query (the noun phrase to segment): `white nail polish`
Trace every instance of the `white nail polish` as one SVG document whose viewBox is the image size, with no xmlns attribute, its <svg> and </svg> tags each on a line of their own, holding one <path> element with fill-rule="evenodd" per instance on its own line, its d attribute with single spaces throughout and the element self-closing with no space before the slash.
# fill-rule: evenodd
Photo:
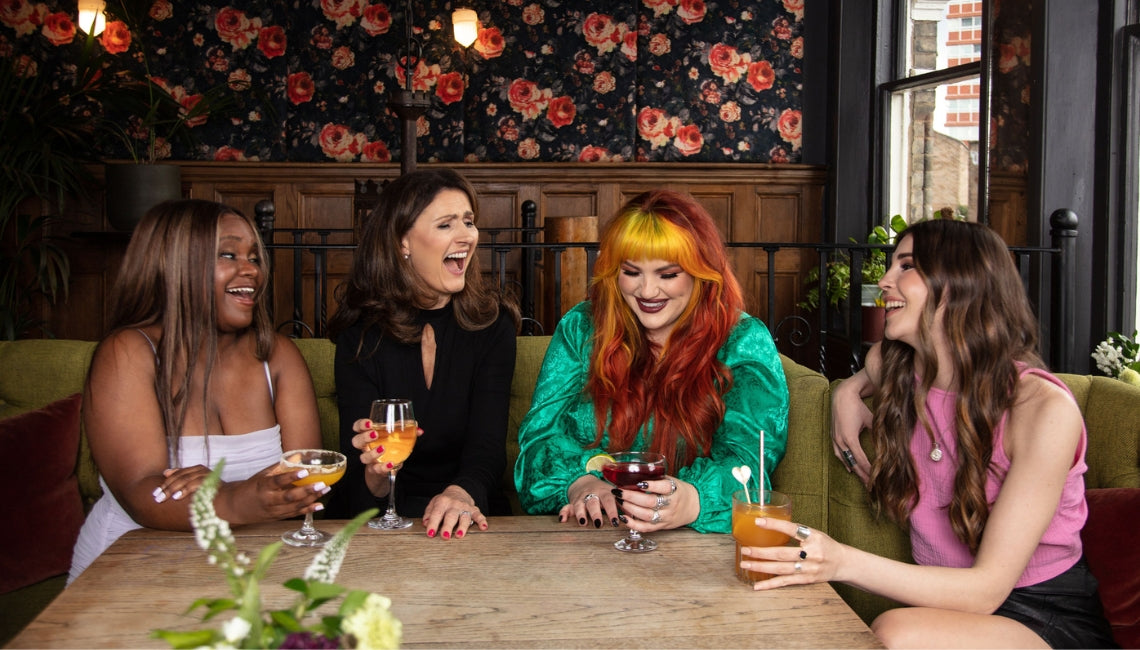
<svg viewBox="0 0 1140 650">
<path fill-rule="evenodd" d="M 165 501 L 167 497 L 166 494 L 159 489 L 154 494 L 154 501 L 157 503 L 161 503 Z"/>
<path fill-rule="evenodd" d="M 173 500 L 179 500 L 183 497 L 183 493 L 181 490 L 177 490 L 172 496 Z"/>
<path fill-rule="evenodd" d="M 308 470 L 302 469 L 297 472 L 296 477 L 297 479 L 301 479 L 307 477 L 309 474 Z"/>
<path fill-rule="evenodd" d="M 320 511 L 324 510 L 324 505 L 319 502 L 315 504 L 315 511 Z"/>
<path fill-rule="evenodd" d="M 323 481 L 319 481 L 311 485 L 314 492 L 323 493 L 329 489 Z"/>
</svg>

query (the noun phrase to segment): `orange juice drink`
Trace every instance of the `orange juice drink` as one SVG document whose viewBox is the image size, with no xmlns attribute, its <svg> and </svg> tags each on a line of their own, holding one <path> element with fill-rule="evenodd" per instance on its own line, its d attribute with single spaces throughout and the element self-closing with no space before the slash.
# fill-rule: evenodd
<svg viewBox="0 0 1140 650">
<path fill-rule="evenodd" d="M 773 577 L 769 574 L 743 569 L 739 566 L 742 560 L 741 551 L 742 546 L 759 547 L 782 546 L 790 539 L 788 535 L 756 526 L 755 519 L 761 517 L 791 521 L 791 500 L 786 494 L 765 490 L 759 495 L 752 491 L 750 495 L 755 502 L 747 502 L 744 490 L 733 493 L 732 534 L 736 542 L 735 549 L 735 570 L 738 577 L 749 584 Z"/>
<path fill-rule="evenodd" d="M 390 430 L 385 426 L 381 424 L 374 429 L 378 435 L 377 440 L 369 441 L 367 445 L 369 449 L 374 449 L 381 444 L 385 449 L 376 462 L 381 463 L 390 463 L 394 466 L 401 464 L 406 460 L 412 451 L 416 442 L 418 425 L 416 421 L 404 421 Z"/>
<path fill-rule="evenodd" d="M 309 473 L 306 477 L 294 481 L 292 485 L 299 486 L 309 485 L 322 480 L 327 486 L 331 486 L 337 482 L 344 476 L 346 468 L 344 462 L 337 465 L 315 465 L 306 468 Z"/>
</svg>

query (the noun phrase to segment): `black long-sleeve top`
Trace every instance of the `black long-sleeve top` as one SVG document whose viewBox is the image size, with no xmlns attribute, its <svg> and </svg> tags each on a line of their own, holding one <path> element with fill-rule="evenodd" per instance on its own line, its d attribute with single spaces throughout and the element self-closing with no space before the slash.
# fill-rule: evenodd
<svg viewBox="0 0 1140 650">
<path fill-rule="evenodd" d="M 418 321 L 432 326 L 437 344 L 432 388 L 426 387 L 420 344 L 403 344 L 390 337 L 382 337 L 374 327 L 365 333 L 360 359 L 355 358 L 362 326 L 352 325 L 337 337 L 334 369 L 339 413 L 341 451 L 349 458 L 345 480 L 333 488 L 328 508 L 330 517 L 351 517 L 373 506 L 385 510 L 388 498 L 376 499 L 366 485 L 359 451 L 351 445 L 353 421 L 369 417 L 372 400 L 384 398 L 411 398 L 418 423 L 424 432 L 396 477 L 396 504 L 399 515 L 420 518 L 431 499 L 452 483 L 465 489 L 485 515 L 510 514 L 510 507 L 503 494 L 501 482 L 506 462 L 505 438 L 508 420 L 509 394 L 515 361 L 515 330 L 509 315 L 503 312 L 492 326 L 480 331 L 466 331 L 458 325 L 450 303 L 441 309 L 421 311 Z"/>
</svg>

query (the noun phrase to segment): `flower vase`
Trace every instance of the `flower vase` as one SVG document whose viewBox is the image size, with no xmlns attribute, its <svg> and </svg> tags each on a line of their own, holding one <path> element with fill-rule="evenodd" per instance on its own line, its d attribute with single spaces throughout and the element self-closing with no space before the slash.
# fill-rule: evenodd
<svg viewBox="0 0 1140 650">
<path fill-rule="evenodd" d="M 115 230 L 130 233 L 148 210 L 162 201 L 182 198 L 181 169 L 176 165 L 168 164 L 106 163 L 105 168 L 105 210 L 108 221 Z"/>
</svg>

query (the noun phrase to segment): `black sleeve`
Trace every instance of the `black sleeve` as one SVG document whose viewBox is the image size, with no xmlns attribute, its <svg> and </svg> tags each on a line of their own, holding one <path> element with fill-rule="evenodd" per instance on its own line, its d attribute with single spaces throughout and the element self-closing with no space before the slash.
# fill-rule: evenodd
<svg viewBox="0 0 1140 650">
<path fill-rule="evenodd" d="M 360 451 L 352 446 L 351 439 L 355 435 L 351 427 L 357 419 L 368 418 L 372 401 L 378 398 L 382 389 L 377 357 L 356 358 L 356 352 L 360 338 L 360 328 L 353 326 L 342 332 L 337 338 L 334 365 L 334 372 L 338 406 L 340 450 L 347 458 L 347 468 L 345 478 L 331 492 L 326 516 L 330 518 L 351 518 L 369 508 L 376 507 L 383 509 L 384 504 L 370 492 L 365 482 L 364 467 L 360 460 Z M 365 341 L 363 349 L 367 352 L 376 341 Z"/>
</svg>

